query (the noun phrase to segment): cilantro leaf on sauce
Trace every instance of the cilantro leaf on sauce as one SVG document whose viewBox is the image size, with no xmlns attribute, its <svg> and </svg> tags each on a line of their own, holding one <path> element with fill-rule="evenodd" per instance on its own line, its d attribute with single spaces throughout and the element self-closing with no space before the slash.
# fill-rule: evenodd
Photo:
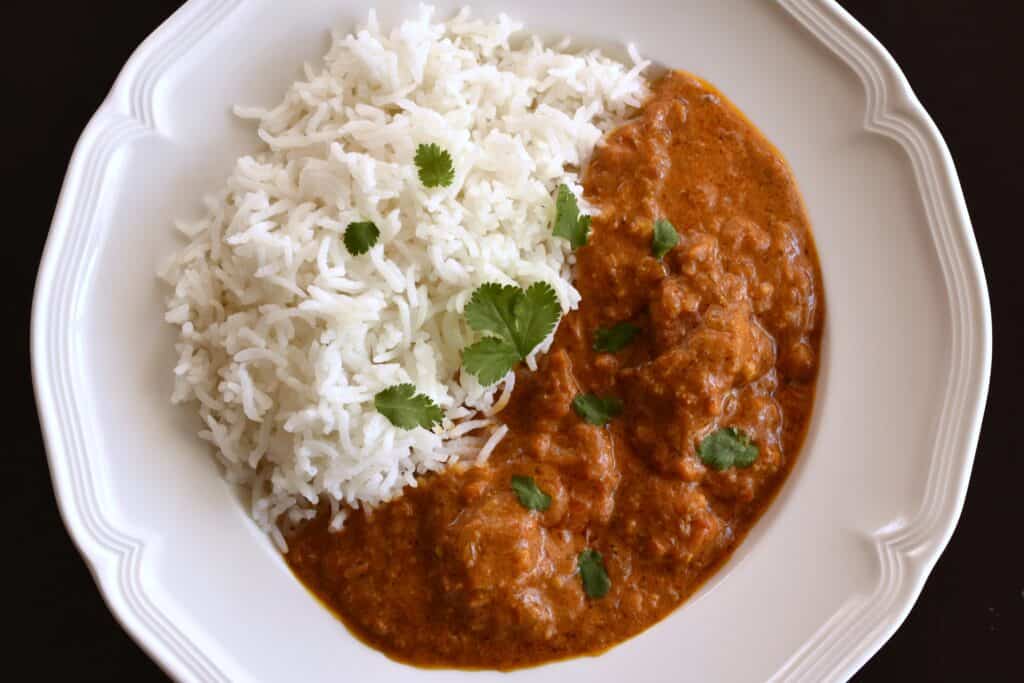
<svg viewBox="0 0 1024 683">
<path fill-rule="evenodd" d="M 416 393 L 416 387 L 412 384 L 406 383 L 389 387 L 375 395 L 374 404 L 377 411 L 386 417 L 394 426 L 404 429 L 412 429 L 418 426 L 428 429 L 441 422 L 443 415 L 442 411 L 428 396 Z"/>
<path fill-rule="evenodd" d="M 620 350 L 629 344 L 640 330 L 640 328 L 627 322 L 617 324 L 609 329 L 600 328 L 596 330 L 594 337 L 593 348 L 596 352 L 614 353 Z"/>
<path fill-rule="evenodd" d="M 599 426 L 605 425 L 615 416 L 622 412 L 623 406 L 621 399 L 611 396 L 602 398 L 593 394 L 578 394 L 572 402 L 572 406 L 576 413 L 588 423 Z"/>
<path fill-rule="evenodd" d="M 464 310 L 466 321 L 473 330 L 486 336 L 481 340 L 463 350 L 463 367 L 485 385 L 493 384 L 510 371 L 518 361 L 525 359 L 534 349 L 550 335 L 561 315 L 561 309 L 555 290 L 546 282 L 537 282 L 525 290 L 513 285 L 486 283 L 475 290 Z"/>
<path fill-rule="evenodd" d="M 652 243 L 652 253 L 656 258 L 661 259 L 679 243 L 679 235 L 672 223 L 665 219 L 658 219 L 654 224 Z"/>
<path fill-rule="evenodd" d="M 346 248 L 352 255 L 361 255 L 366 253 L 370 248 L 376 244 L 380 234 L 379 230 L 373 222 L 366 221 L 362 222 L 353 222 L 349 224 L 344 234 L 343 240 Z"/>
<path fill-rule="evenodd" d="M 531 510 L 546 511 L 550 506 L 552 500 L 550 496 L 542 491 L 537 485 L 533 477 L 517 475 L 511 478 L 511 487 L 515 493 L 521 505 L 526 508 Z"/>
<path fill-rule="evenodd" d="M 452 184 L 455 174 L 452 158 L 449 152 L 434 143 L 420 144 L 417 148 L 414 159 L 420 180 L 426 188 L 446 187 Z"/>
<path fill-rule="evenodd" d="M 756 460 L 759 454 L 759 449 L 743 431 L 730 427 L 718 430 L 703 439 L 698 448 L 698 453 L 704 464 L 721 471 L 731 467 L 745 468 L 751 466 Z"/>
<path fill-rule="evenodd" d="M 556 215 L 553 230 L 554 236 L 568 239 L 573 249 L 583 246 L 587 243 L 591 219 L 590 216 L 580 215 L 577 199 L 570 189 L 566 184 L 560 184 L 556 200 Z"/>
<path fill-rule="evenodd" d="M 582 551 L 578 557 L 578 566 L 584 589 L 588 597 L 596 599 L 603 598 L 609 591 L 612 584 L 605 568 L 602 555 L 596 550 L 588 548 Z"/>
</svg>

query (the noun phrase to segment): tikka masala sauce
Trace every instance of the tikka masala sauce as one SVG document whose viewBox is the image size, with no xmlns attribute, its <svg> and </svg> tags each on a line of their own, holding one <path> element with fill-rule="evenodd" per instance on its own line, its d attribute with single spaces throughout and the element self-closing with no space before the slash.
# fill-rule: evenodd
<svg viewBox="0 0 1024 683">
<path fill-rule="evenodd" d="M 670 72 L 658 81 L 637 117 L 609 134 L 596 149 L 583 177 L 586 199 L 597 208 L 588 245 L 576 250 L 575 285 L 583 297 L 579 309 L 563 317 L 553 345 L 534 373 L 520 367 L 510 405 L 499 415 L 511 430 L 485 465 L 425 476 L 418 487 L 371 512 L 355 511 L 339 533 L 329 532 L 325 513 L 293 534 L 286 559 L 296 575 L 364 641 L 400 661 L 422 666 L 512 669 L 581 654 L 596 653 L 646 629 L 678 607 L 732 552 L 771 500 L 796 459 L 811 415 L 824 315 L 822 282 L 808 219 L 791 172 L 781 155 L 733 105 L 710 85 L 683 72 Z M 747 433 L 760 452 L 752 466 L 719 471 L 704 464 L 695 449 L 704 437 L 725 426 Z M 585 423 L 570 405 L 583 392 L 620 397 L 624 410 L 605 427 Z M 586 596 L 576 560 L 586 547 L 600 551 L 612 588 L 600 599 Z M 594 331 L 626 321 L 642 328 L 631 344 L 614 354 L 593 351 Z M 553 501 L 543 513 L 521 505 L 509 484 L 514 475 L 529 475 Z M 652 223 L 667 218 L 679 231 L 680 243 L 661 260 L 652 256 Z"/>
</svg>

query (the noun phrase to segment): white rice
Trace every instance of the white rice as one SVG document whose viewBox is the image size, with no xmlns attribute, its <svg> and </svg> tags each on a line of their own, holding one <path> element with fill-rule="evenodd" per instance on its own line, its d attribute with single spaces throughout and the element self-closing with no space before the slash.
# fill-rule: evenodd
<svg viewBox="0 0 1024 683">
<path fill-rule="evenodd" d="M 207 200 L 205 217 L 177 226 L 189 240 L 162 275 L 173 288 L 165 319 L 180 328 L 173 402 L 194 402 L 206 427 L 198 436 L 213 444 L 230 480 L 252 489 L 252 515 L 283 550 L 286 546 L 279 528 L 314 516 L 317 503 L 328 502 L 338 529 L 348 509 L 387 501 L 416 483 L 416 474 L 439 470 L 457 460 L 486 459 L 507 431 L 493 416 L 507 403 L 512 381 L 484 388 L 471 375 L 459 372 L 461 349 L 475 339 L 460 315 L 473 289 L 488 281 L 527 285 L 543 279 L 555 288 L 564 312 L 576 307 L 580 298 L 570 280 L 572 259 L 567 241 L 551 236 L 555 189 L 564 182 L 580 194 L 576 170 L 583 166 L 601 135 L 632 113 L 648 92 L 638 56 L 630 67 L 591 51 L 569 53 L 567 40 L 550 50 L 534 37 L 513 35 L 522 28 L 503 14 L 493 21 L 473 20 L 466 9 L 447 22 L 435 23 L 431 7 L 420 7 L 419 16 L 385 34 L 371 10 L 366 26 L 351 35 L 335 34 L 322 67 L 309 67 L 274 109 L 237 108 L 237 115 L 258 120 L 258 134 L 268 147 L 260 155 L 239 158 L 224 188 Z M 410 381 L 445 410 L 445 423 L 434 431 L 397 429 L 373 408 L 373 395 L 389 386 Z M 457 176 L 449 188 L 425 189 L 419 180 L 412 156 L 422 143 L 435 143 L 452 153 Z M 340 239 L 349 222 L 371 220 L 380 228 L 380 240 L 366 255 L 350 256 Z"/>
</svg>

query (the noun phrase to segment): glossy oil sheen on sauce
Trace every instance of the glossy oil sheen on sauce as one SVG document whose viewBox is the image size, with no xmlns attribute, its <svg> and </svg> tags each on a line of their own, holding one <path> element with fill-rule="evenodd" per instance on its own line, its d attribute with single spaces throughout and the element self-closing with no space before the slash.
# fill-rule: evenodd
<svg viewBox="0 0 1024 683">
<path fill-rule="evenodd" d="M 800 449 L 812 408 L 824 313 L 822 283 L 807 216 L 790 170 L 775 148 L 713 87 L 680 71 L 659 80 L 637 118 L 609 134 L 596 150 L 584 176 L 585 197 L 602 212 L 594 217 L 589 243 L 576 251 L 575 285 L 583 296 L 579 309 L 562 319 L 554 344 L 534 374 L 521 367 L 511 404 L 500 416 L 511 429 L 487 465 L 423 478 L 419 487 L 371 513 L 353 513 L 340 533 L 329 533 L 324 514 L 294 534 L 287 559 L 295 574 L 363 640 L 398 660 L 418 665 L 510 669 L 603 650 L 645 629 L 675 609 L 726 559 L 774 496 Z M 724 426 L 748 433 L 760 452 L 752 467 L 719 471 L 706 466 L 695 451 L 702 438 Z M 606 428 L 585 423 L 570 407 L 574 397 L 583 392 L 620 397 L 625 409 Z M 577 571 L 577 556 L 587 547 L 602 554 L 612 587 L 603 599 L 587 598 Z M 642 329 L 633 342 L 615 354 L 593 351 L 594 331 L 626 321 Z M 514 475 L 529 475 L 553 500 L 545 512 L 522 507 L 509 484 Z M 680 243 L 661 260 L 651 255 L 652 223 L 667 218 L 679 231 Z"/>
</svg>

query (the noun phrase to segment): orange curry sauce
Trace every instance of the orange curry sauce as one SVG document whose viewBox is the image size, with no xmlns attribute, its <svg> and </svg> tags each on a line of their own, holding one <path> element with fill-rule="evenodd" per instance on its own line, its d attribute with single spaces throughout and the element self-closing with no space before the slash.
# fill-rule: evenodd
<svg viewBox="0 0 1024 683">
<path fill-rule="evenodd" d="M 575 285 L 583 296 L 579 309 L 562 319 L 553 345 L 535 373 L 520 367 L 511 404 L 499 415 L 511 429 L 487 464 L 424 477 L 419 487 L 370 513 L 353 512 L 341 533 L 329 533 L 324 514 L 292 535 L 287 560 L 297 576 L 363 640 L 398 660 L 418 665 L 509 669 L 602 650 L 646 629 L 675 609 L 728 557 L 773 497 L 797 457 L 812 410 L 824 311 L 822 284 L 809 223 L 792 174 L 780 154 L 741 113 L 710 85 L 680 71 L 660 78 L 637 118 L 610 133 L 595 151 L 584 176 L 585 197 L 598 208 L 588 244 L 576 251 Z M 760 451 L 753 466 L 718 471 L 704 464 L 695 450 L 703 438 L 723 426 L 747 433 Z M 580 392 L 621 397 L 625 410 L 604 428 L 583 422 L 570 405 Z M 576 559 L 586 547 L 602 553 L 612 589 L 601 599 L 586 597 Z M 631 344 L 614 354 L 593 351 L 594 331 L 627 321 L 643 330 Z M 513 475 L 530 475 L 553 502 L 545 512 L 526 510 L 509 486 Z M 667 218 L 679 231 L 680 243 L 661 260 L 651 256 L 652 223 Z"/>
</svg>

